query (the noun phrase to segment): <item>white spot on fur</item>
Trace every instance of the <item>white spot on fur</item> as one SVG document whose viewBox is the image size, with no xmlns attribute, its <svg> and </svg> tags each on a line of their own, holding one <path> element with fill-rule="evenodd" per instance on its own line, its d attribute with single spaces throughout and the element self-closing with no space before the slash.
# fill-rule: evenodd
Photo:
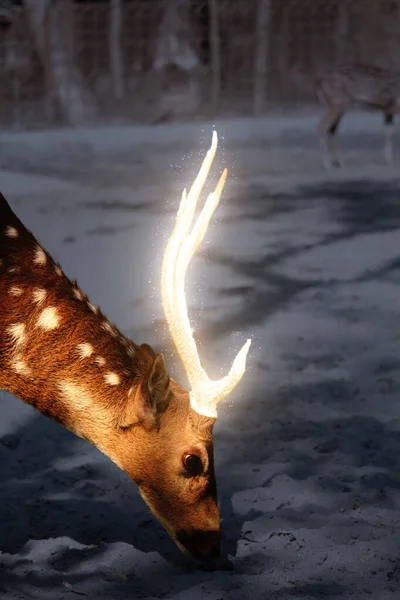
<svg viewBox="0 0 400 600">
<path fill-rule="evenodd" d="M 12 286 L 9 290 L 9 294 L 15 296 L 19 296 L 23 293 L 23 289 L 17 286 Z"/>
<path fill-rule="evenodd" d="M 72 408 L 74 412 L 74 419 L 68 426 L 78 435 L 87 439 L 95 436 L 97 448 L 104 453 L 121 468 L 123 468 L 117 456 L 110 449 L 109 445 L 99 442 L 99 430 L 105 438 L 110 429 L 111 422 L 110 411 L 103 406 L 93 398 L 85 386 L 79 385 L 71 381 L 65 380 L 59 382 L 57 385 L 61 395 L 61 399 L 68 408 Z"/>
<path fill-rule="evenodd" d="M 106 381 L 109 385 L 113 385 L 114 386 L 119 384 L 120 383 L 120 379 L 119 375 L 113 372 L 109 372 L 104 375 L 105 382 Z"/>
<path fill-rule="evenodd" d="M 99 308 L 91 303 L 89 302 L 88 301 L 88 306 L 93 313 L 96 314 L 99 312 Z"/>
<path fill-rule="evenodd" d="M 77 351 L 81 358 L 83 359 L 91 356 L 93 352 L 93 346 L 89 343 L 82 343 L 77 345 Z"/>
<path fill-rule="evenodd" d="M 93 399 L 86 389 L 82 386 L 70 381 L 62 381 L 56 384 L 62 395 L 68 402 L 68 406 L 82 412 L 87 413 L 89 409 L 93 409 L 97 407 L 95 407 Z"/>
<path fill-rule="evenodd" d="M 35 249 L 34 256 L 34 263 L 40 265 L 44 266 L 45 265 L 47 261 L 47 257 L 45 251 L 38 244 Z"/>
<path fill-rule="evenodd" d="M 115 329 L 108 321 L 104 321 L 102 324 L 102 329 L 109 333 L 114 337 L 117 337 L 118 335 L 117 331 Z"/>
<path fill-rule="evenodd" d="M 57 275 L 61 277 L 63 274 L 63 272 L 60 266 L 59 265 L 55 265 L 55 269 L 54 269 Z"/>
<path fill-rule="evenodd" d="M 23 376 L 28 376 L 31 374 L 31 370 L 29 366 L 27 365 L 25 361 L 20 358 L 20 355 L 17 355 L 12 361 L 12 367 L 14 371 Z"/>
<path fill-rule="evenodd" d="M 9 273 L 15 273 L 19 271 L 19 267 L 11 267 L 6 271 Z"/>
<path fill-rule="evenodd" d="M 74 288 L 73 291 L 74 296 L 79 300 L 83 300 L 83 294 L 80 289 L 76 288 Z"/>
<path fill-rule="evenodd" d="M 37 326 L 42 328 L 46 330 L 50 330 L 54 329 L 58 327 L 60 321 L 60 317 L 58 316 L 57 311 L 55 307 L 46 307 L 42 312 L 39 317 L 37 322 Z"/>
<path fill-rule="evenodd" d="M 11 226 L 8 226 L 5 231 L 5 235 L 8 237 L 13 238 L 17 238 L 19 235 L 17 229 Z"/>
<path fill-rule="evenodd" d="M 128 393 L 128 397 L 130 397 L 135 388 L 133 385 L 129 390 Z"/>
<path fill-rule="evenodd" d="M 105 359 L 101 356 L 97 356 L 96 359 L 95 358 L 97 364 L 101 366 L 104 366 L 106 363 Z"/>
<path fill-rule="evenodd" d="M 39 288 L 35 288 L 33 291 L 32 298 L 32 302 L 39 304 L 41 304 L 44 300 L 46 296 L 47 292 L 45 289 Z"/>
<path fill-rule="evenodd" d="M 127 349 L 127 352 L 128 356 L 133 357 L 134 357 L 135 353 L 135 348 L 133 346 L 129 346 Z"/>
<path fill-rule="evenodd" d="M 11 337 L 16 346 L 18 346 L 22 345 L 25 341 L 26 337 L 25 328 L 25 324 L 21 323 L 14 323 L 7 327 L 7 331 Z"/>
</svg>

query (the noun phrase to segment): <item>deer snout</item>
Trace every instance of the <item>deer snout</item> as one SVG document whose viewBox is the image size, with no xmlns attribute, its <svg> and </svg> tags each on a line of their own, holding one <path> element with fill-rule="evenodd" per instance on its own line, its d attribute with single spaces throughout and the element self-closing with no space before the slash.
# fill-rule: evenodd
<svg viewBox="0 0 400 600">
<path fill-rule="evenodd" d="M 221 549 L 221 529 L 216 530 L 200 530 L 180 531 L 177 535 L 177 540 L 194 559 L 202 563 L 206 562 L 208 563 L 216 561 L 219 558 Z"/>
</svg>

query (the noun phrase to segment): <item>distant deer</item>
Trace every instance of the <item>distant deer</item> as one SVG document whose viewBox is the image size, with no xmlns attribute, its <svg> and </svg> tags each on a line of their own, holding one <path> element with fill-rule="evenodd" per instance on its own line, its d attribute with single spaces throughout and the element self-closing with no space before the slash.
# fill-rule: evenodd
<svg viewBox="0 0 400 600">
<path fill-rule="evenodd" d="M 345 112 L 352 108 L 361 108 L 381 111 L 384 116 L 385 131 L 384 138 L 384 158 L 387 164 L 393 164 L 393 150 L 394 116 L 399 113 L 397 99 L 400 95 L 400 75 L 381 68 L 369 65 L 356 63 L 347 63 L 340 66 L 332 72 L 320 73 L 316 76 L 315 84 L 318 97 L 328 108 L 317 126 L 320 139 L 323 165 L 326 169 L 332 166 L 340 166 L 336 136 L 338 125 Z"/>
<path fill-rule="evenodd" d="M 145 344 L 137 345 L 120 333 L 88 299 L 75 282 L 70 281 L 59 266 L 20 221 L 0 193 L 0 386 L 93 444 L 124 470 L 137 485 L 144 500 L 183 552 L 201 563 L 210 563 L 220 556 L 221 535 L 214 465 L 212 432 L 217 413 L 217 402 L 228 395 L 242 378 L 251 341 L 247 341 L 236 357 L 229 373 L 220 380 L 210 380 L 202 367 L 189 321 L 185 293 L 185 274 L 188 265 L 203 237 L 221 196 L 227 172 L 223 172 L 214 192 L 209 195 L 197 219 L 193 222 L 197 201 L 206 180 L 217 149 L 217 137 L 214 132 L 212 145 L 188 194 L 183 192 L 175 226 L 164 253 L 161 280 L 162 300 L 169 329 L 188 376 L 191 388 L 189 393 L 169 376 L 163 356 Z"/>
<path fill-rule="evenodd" d="M 340 167 L 340 162 L 336 134 L 340 122 L 344 114 L 353 108 L 362 108 L 368 110 L 377 110 L 383 112 L 385 128 L 383 157 L 388 165 L 393 164 L 393 148 L 394 118 L 400 111 L 397 99 L 400 95 L 400 75 L 381 68 L 359 63 L 345 63 L 332 70 L 318 70 L 312 78 L 305 71 L 303 67 L 295 66 L 291 69 L 292 79 L 301 87 L 308 88 L 310 82 L 320 102 L 325 103 L 326 109 L 318 125 L 318 130 L 323 166 L 327 169 L 333 166 Z"/>
</svg>

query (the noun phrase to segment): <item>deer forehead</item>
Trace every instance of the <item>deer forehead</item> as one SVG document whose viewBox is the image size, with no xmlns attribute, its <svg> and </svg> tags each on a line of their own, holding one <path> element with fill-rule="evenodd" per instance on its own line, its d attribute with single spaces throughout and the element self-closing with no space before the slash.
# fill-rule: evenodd
<svg viewBox="0 0 400 600">
<path fill-rule="evenodd" d="M 173 381 L 172 389 L 173 399 L 170 403 L 168 410 L 161 416 L 161 421 L 162 429 L 167 438 L 167 443 L 171 442 L 176 448 L 178 452 L 188 452 L 197 448 L 201 455 L 208 452 L 206 449 L 212 447 L 212 432 L 214 420 L 209 419 L 197 413 L 190 407 L 189 394 Z M 177 393 L 173 390 L 178 390 Z"/>
</svg>

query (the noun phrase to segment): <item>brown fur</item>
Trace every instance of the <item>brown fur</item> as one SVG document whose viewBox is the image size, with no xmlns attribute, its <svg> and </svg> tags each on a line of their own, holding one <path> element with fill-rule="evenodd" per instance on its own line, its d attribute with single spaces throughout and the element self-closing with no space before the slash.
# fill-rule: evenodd
<svg viewBox="0 0 400 600">
<path fill-rule="evenodd" d="M 0 386 L 94 444 L 125 471 L 138 486 L 141 493 L 151 510 L 162 523 L 182 550 L 197 560 L 215 559 L 220 549 L 220 525 L 214 469 L 212 432 L 214 420 L 200 416 L 190 408 L 189 393 L 169 377 L 163 357 L 147 345 L 137 346 L 109 324 L 99 309 L 93 310 L 86 296 L 61 271 L 46 252 L 46 265 L 33 262 L 38 240 L 23 226 L 0 193 L 0 352 Z M 201 475 L 189 476 L 183 465 L 183 456 L 194 453 L 201 457 L 204 468 Z M 49 307 L 55 307 L 59 322 L 53 329 L 45 330 L 38 326 L 40 312 Z M 80 356 L 77 350 L 79 344 L 90 344 L 91 356 Z M 38 302 L 34 289 L 46 290 L 45 296 Z M 7 236 L 8 227 L 17 229 L 18 237 Z M 95 362 L 98 356 L 105 360 L 105 365 Z M 10 326 L 17 327 L 13 337 L 10 333 Z M 112 373 L 111 379 L 105 380 L 106 373 Z M 24 338 L 20 337 L 22 323 Z"/>
<path fill-rule="evenodd" d="M 393 162 L 393 124 L 395 115 L 400 111 L 396 100 L 400 94 L 400 75 L 375 66 L 356 63 L 344 63 L 333 71 L 320 73 L 316 76 L 315 85 L 317 96 L 326 106 L 326 110 L 318 125 L 318 131 L 321 143 L 322 160 L 325 167 L 329 167 L 333 164 L 337 166 L 340 164 L 336 142 L 336 135 L 339 124 L 344 114 L 352 108 L 358 108 L 381 111 L 384 115 L 385 131 L 384 158 L 389 165 Z"/>
</svg>

